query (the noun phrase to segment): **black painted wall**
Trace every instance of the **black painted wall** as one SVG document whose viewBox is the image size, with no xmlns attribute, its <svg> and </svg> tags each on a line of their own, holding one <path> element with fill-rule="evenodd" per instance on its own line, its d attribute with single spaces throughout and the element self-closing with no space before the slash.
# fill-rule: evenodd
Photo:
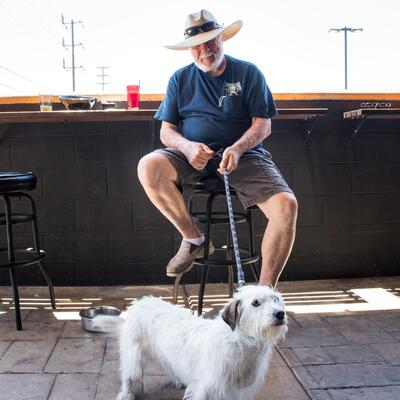
<svg viewBox="0 0 400 400">
<path fill-rule="evenodd" d="M 148 201 L 137 179 L 136 168 L 138 160 L 152 149 L 151 123 L 146 122 L 125 123 L 16 124 L 0 128 L 0 171 L 34 171 L 40 183 L 33 194 L 37 202 L 42 245 L 47 254 L 46 263 L 55 285 L 86 285 L 172 283 L 171 279 L 165 277 L 165 265 L 180 245 L 180 239 L 174 229 Z M 339 101 L 279 101 L 277 107 L 329 107 L 329 115 L 319 120 L 305 147 L 304 142 L 304 126 L 301 121 L 273 120 L 273 133 L 264 143 L 300 201 L 297 237 L 292 254 L 282 276 L 283 280 L 353 277 L 399 274 L 400 260 L 400 122 L 391 120 L 367 121 L 362 130 L 350 144 L 348 128 L 352 126 L 341 118 L 343 111 L 359 108 L 361 102 Z M 18 270 L 18 282 L 26 284 L 42 284 L 43 280 L 34 266 Z M 19 226 L 15 229 L 17 245 L 30 246 L 29 226 Z M 259 247 L 267 220 L 256 210 L 256 240 Z M 209 276 L 210 281 L 226 280 L 226 270 L 212 270 Z M 199 272 L 196 268 L 186 277 L 186 281 L 197 281 Z M 225 233 L 220 229 L 216 232 L 214 241 L 221 245 Z M 0 283 L 9 284 L 7 271 L 0 271 Z M 244 241 L 246 236 L 241 226 L 238 237 Z M 0 246 L 4 247 L 5 238 L 2 233 Z"/>
</svg>

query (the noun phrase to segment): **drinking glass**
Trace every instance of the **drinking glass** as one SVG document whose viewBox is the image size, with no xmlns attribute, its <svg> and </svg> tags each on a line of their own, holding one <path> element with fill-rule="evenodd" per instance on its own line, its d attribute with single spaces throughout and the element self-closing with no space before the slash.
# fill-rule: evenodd
<svg viewBox="0 0 400 400">
<path fill-rule="evenodd" d="M 41 112 L 45 112 L 52 111 L 52 95 L 50 94 L 39 94 L 40 102 L 40 110 Z"/>
<path fill-rule="evenodd" d="M 127 85 L 127 109 L 139 109 L 140 103 L 140 84 L 136 84 L 138 85 Z"/>
</svg>

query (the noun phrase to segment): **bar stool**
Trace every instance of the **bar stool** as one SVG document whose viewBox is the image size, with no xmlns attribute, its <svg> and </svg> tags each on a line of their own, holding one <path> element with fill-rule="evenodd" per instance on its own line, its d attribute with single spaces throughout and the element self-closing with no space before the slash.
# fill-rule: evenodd
<svg viewBox="0 0 400 400">
<path fill-rule="evenodd" d="M 52 309 L 56 309 L 53 285 L 42 261 L 45 256 L 45 252 L 40 249 L 39 236 L 35 203 L 32 197 L 22 191 L 30 191 L 36 188 L 37 179 L 35 175 L 30 172 L 24 173 L 10 172 L 0 173 L 0 197 L 4 203 L 4 213 L 0 213 L 0 225 L 4 225 L 6 230 L 7 244 L 6 248 L 0 248 L 0 255 L 7 253 L 7 263 L 2 259 L 0 264 L 0 268 L 9 270 L 11 284 L 13 291 L 13 297 L 15 309 L 16 325 L 17 330 L 21 330 L 22 328 L 18 287 L 16 280 L 16 268 L 37 264 L 47 283 L 49 289 Z M 33 248 L 21 249 L 14 248 L 13 225 L 32 222 Z M 17 213 L 12 211 L 12 205 L 14 199 L 25 199 L 29 201 L 31 211 L 26 213 Z"/>
<path fill-rule="evenodd" d="M 206 283 L 210 266 L 215 267 L 227 267 L 229 279 L 229 297 L 233 296 L 234 277 L 235 275 L 234 267 L 236 264 L 234 257 L 228 210 L 222 212 L 213 210 L 215 200 L 220 196 L 226 197 L 224 183 L 217 175 L 211 175 L 204 178 L 197 183 L 188 187 L 194 192 L 189 198 L 188 203 L 188 209 L 190 213 L 195 221 L 204 225 L 205 245 L 203 258 L 196 259 L 194 264 L 202 268 L 198 298 L 198 315 L 202 315 L 205 289 Z M 257 282 L 259 278 L 259 273 L 257 267 L 259 256 L 254 249 L 254 237 L 252 213 L 252 208 L 239 212 L 235 210 L 234 214 L 235 225 L 247 223 L 249 239 L 248 249 L 240 249 L 241 257 L 241 262 L 243 266 L 249 265 Z M 214 246 L 217 253 L 223 252 L 223 256 L 210 258 L 209 249 L 209 245 L 212 227 L 217 225 L 226 225 L 226 245 L 219 247 Z M 188 293 L 186 287 L 181 281 L 182 275 L 175 278 L 173 297 L 173 302 L 176 303 L 178 298 L 179 286 L 181 283 L 183 291 L 185 305 L 188 306 Z M 200 196 L 205 198 L 205 209 L 199 211 L 194 210 L 194 203 Z M 231 189 L 230 192 L 232 197 L 237 197 L 235 190 Z"/>
</svg>

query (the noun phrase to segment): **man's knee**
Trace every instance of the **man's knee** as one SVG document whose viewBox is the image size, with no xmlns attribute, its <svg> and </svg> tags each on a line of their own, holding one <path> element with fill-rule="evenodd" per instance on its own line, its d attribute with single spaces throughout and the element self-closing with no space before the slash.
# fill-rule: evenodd
<svg viewBox="0 0 400 400">
<path fill-rule="evenodd" d="M 171 164 L 166 157 L 160 154 L 154 152 L 148 154 L 141 158 L 138 164 L 137 170 L 139 179 L 143 186 L 151 186 L 156 185 L 163 179 L 173 179 L 175 172 Z"/>
<path fill-rule="evenodd" d="M 291 193 L 282 192 L 275 195 L 262 204 L 259 204 L 260 209 L 264 212 L 268 219 L 272 219 L 288 225 L 294 225 L 296 224 L 298 209 L 298 205 L 296 197 Z"/>
<path fill-rule="evenodd" d="M 297 219 L 298 207 L 298 203 L 296 198 L 293 194 L 289 193 L 284 193 L 281 200 L 282 206 L 282 214 L 286 220 L 290 223 L 295 223 Z"/>
<path fill-rule="evenodd" d="M 157 179 L 157 171 L 159 171 L 159 165 L 162 161 L 159 155 L 153 153 L 149 153 L 140 159 L 137 169 L 139 179 L 142 185 L 148 185 L 154 183 Z"/>
</svg>

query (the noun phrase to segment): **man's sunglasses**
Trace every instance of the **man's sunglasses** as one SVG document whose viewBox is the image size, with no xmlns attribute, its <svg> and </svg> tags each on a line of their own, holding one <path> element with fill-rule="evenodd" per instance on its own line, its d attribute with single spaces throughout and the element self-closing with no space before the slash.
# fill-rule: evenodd
<svg viewBox="0 0 400 400">
<path fill-rule="evenodd" d="M 199 34 L 205 32 L 220 28 L 219 24 L 215 22 L 211 21 L 212 22 L 207 22 L 200 26 L 190 27 L 186 29 L 184 33 L 185 37 L 191 37 Z"/>
</svg>

